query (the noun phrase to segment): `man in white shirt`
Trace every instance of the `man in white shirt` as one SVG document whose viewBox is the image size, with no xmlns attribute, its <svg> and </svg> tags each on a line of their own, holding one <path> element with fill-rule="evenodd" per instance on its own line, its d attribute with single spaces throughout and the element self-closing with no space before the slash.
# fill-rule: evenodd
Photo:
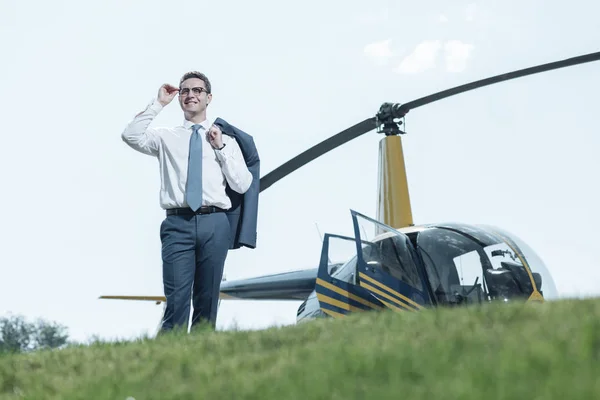
<svg viewBox="0 0 600 400">
<path fill-rule="evenodd" d="M 161 86 L 155 99 L 127 125 L 121 137 L 132 149 L 158 158 L 161 181 L 160 204 L 167 214 L 159 229 L 162 245 L 163 279 L 166 304 L 161 331 L 167 331 L 176 328 L 187 328 L 190 311 L 190 296 L 193 301 L 192 327 L 201 322 L 208 322 L 215 327 L 220 286 L 225 261 L 232 238 L 229 221 L 224 212 L 233 206 L 226 192 L 227 185 L 233 191 L 242 194 L 248 190 L 253 180 L 240 148 L 234 137 L 223 134 L 218 126 L 207 120 L 206 110 L 212 99 L 211 83 L 203 73 L 193 71 L 185 74 L 181 79 L 179 88 L 166 84 Z M 153 128 L 149 126 L 160 111 L 177 96 L 185 118 L 182 125 L 170 128 L 165 127 Z"/>
</svg>

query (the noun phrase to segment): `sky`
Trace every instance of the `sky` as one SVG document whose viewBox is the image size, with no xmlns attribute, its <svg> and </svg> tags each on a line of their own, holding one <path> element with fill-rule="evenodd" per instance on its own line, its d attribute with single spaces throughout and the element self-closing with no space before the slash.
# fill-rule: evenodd
<svg viewBox="0 0 600 400">
<path fill-rule="evenodd" d="M 600 50 L 597 17 L 600 5 L 587 1 L 444 1 L 416 2 L 378 1 L 231 2 L 130 0 L 101 2 L 18 0 L 0 0 L 0 63 L 2 146 L 0 161 L 2 226 L 1 235 L 0 315 L 19 314 L 31 319 L 40 317 L 67 325 L 71 339 L 83 341 L 93 336 L 105 338 L 130 338 L 155 332 L 163 309 L 154 303 L 99 300 L 99 295 L 162 295 L 159 226 L 165 215 L 159 206 L 159 177 L 157 160 L 130 149 L 119 137 L 127 123 L 149 103 L 163 83 L 177 84 L 185 72 L 198 69 L 209 76 L 214 90 L 208 116 L 220 116 L 254 136 L 261 157 L 261 176 L 313 145 L 375 113 L 383 102 L 404 102 L 481 78 Z M 497 225 L 526 241 L 545 262 L 562 297 L 598 296 L 600 289 L 596 233 L 600 196 L 595 177 L 600 167 L 597 110 L 600 99 L 599 61 L 519 79 L 464 93 L 414 110 L 407 115 L 404 148 L 414 222 L 423 223 L 451 221 Z M 319 231 L 352 236 L 351 209 L 376 217 L 378 141 L 383 137 L 372 131 L 310 163 L 260 194 L 257 249 L 231 250 L 224 270 L 228 280 L 317 267 L 321 247 Z M 222 301 L 217 322 L 218 329 L 254 329 L 294 323 L 299 301 Z M 177 125 L 184 118 L 175 101 L 157 116 L 154 125 Z"/>
</svg>

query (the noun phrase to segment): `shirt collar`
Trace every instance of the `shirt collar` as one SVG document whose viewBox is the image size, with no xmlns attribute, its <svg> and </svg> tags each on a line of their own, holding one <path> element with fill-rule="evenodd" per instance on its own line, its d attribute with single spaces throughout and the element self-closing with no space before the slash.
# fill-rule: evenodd
<svg viewBox="0 0 600 400">
<path fill-rule="evenodd" d="M 213 123 L 210 119 L 206 119 L 200 123 L 207 132 L 208 130 Z M 184 119 L 183 123 L 183 127 L 187 129 L 191 129 L 194 124 L 195 126 L 195 123 Z"/>
</svg>

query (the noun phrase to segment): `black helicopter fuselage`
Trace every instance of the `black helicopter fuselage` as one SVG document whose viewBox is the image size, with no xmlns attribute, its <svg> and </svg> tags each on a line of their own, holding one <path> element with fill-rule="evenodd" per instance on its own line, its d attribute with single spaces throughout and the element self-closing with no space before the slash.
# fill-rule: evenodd
<svg viewBox="0 0 600 400">
<path fill-rule="evenodd" d="M 512 235 L 497 228 L 462 224 L 433 224 L 396 230 L 355 213 L 353 219 L 364 218 L 376 224 L 380 233 L 372 239 L 361 238 L 360 232 L 355 239 L 329 234 L 324 240 L 320 265 L 316 272 L 315 287 L 300 305 L 297 312 L 297 323 L 323 317 L 344 315 L 354 311 L 390 308 L 405 311 L 416 311 L 425 307 L 447 306 L 451 307 L 497 301 L 540 300 L 558 297 L 555 285 L 543 262 L 524 242 Z M 332 240 L 355 240 L 358 254 L 342 264 L 329 264 L 328 250 Z"/>
</svg>

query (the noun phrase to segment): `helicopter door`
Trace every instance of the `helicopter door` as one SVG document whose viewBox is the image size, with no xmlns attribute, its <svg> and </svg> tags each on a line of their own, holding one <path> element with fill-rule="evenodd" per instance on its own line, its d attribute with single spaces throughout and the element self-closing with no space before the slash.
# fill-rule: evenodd
<svg viewBox="0 0 600 400">
<path fill-rule="evenodd" d="M 407 236 L 388 226 L 356 212 L 352 211 L 353 223 L 356 237 L 357 265 L 358 276 L 357 281 L 359 286 L 366 289 L 387 307 L 400 311 L 417 311 L 431 303 L 421 265 L 415 249 Z"/>
<path fill-rule="evenodd" d="M 315 289 L 321 310 L 332 317 L 342 317 L 350 312 L 363 311 L 375 309 L 383 309 L 384 305 L 367 290 L 356 285 L 356 270 L 357 260 L 355 239 L 338 235 L 326 234 L 324 238 Z"/>
</svg>

